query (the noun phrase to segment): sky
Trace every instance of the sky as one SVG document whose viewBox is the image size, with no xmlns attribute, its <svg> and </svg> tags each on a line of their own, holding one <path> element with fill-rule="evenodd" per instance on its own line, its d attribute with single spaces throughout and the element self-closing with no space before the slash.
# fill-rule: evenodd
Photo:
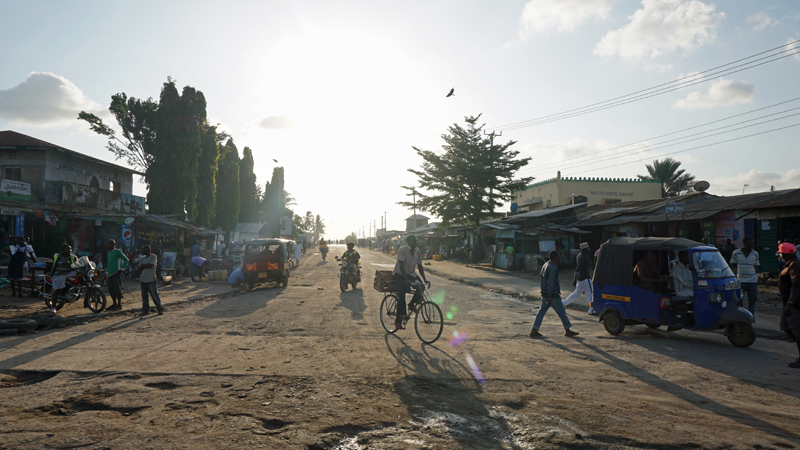
<svg viewBox="0 0 800 450">
<path fill-rule="evenodd" d="M 670 155 L 698 179 L 710 181 L 712 194 L 731 195 L 769 189 L 800 188 L 800 164 L 796 163 L 800 126 L 695 149 L 691 148 L 800 123 L 800 116 L 776 116 L 722 130 L 724 134 L 661 148 L 659 144 L 670 139 L 799 107 L 800 100 L 773 106 L 800 97 L 800 54 L 726 76 L 702 72 L 800 39 L 800 1 L 596 0 L 467 1 L 463 0 L 343 1 L 85 1 L 65 2 L 0 0 L 5 22 L 0 31 L 0 130 L 12 130 L 113 162 L 104 140 L 75 118 L 80 110 L 93 111 L 109 121 L 107 110 L 112 95 L 122 92 L 137 98 L 156 98 L 168 76 L 180 87 L 191 85 L 205 94 L 209 119 L 231 135 L 240 151 L 247 145 L 253 150 L 259 185 L 268 181 L 276 164 L 285 168 L 287 189 L 297 200 L 296 212 L 320 214 L 331 238 L 342 238 L 350 232 L 368 232 L 385 215 L 389 229 L 403 229 L 410 211 L 395 204 L 406 199 L 402 186 L 415 186 L 416 178 L 406 170 L 422 164 L 413 147 L 441 152 L 442 136 L 451 125 L 480 114 L 487 131 L 503 131 L 495 142 L 517 141 L 511 148 L 532 159 L 518 174 L 544 180 L 556 175 L 629 178 L 646 173 L 645 163 Z M 517 128 L 507 126 L 594 104 L 683 78 L 699 83 L 646 99 L 566 119 Z M 653 138 L 715 121 L 719 123 L 669 137 Z M 135 183 L 134 194 L 146 196 L 145 184 Z M 454 97 L 444 97 L 454 87 Z"/>
</svg>

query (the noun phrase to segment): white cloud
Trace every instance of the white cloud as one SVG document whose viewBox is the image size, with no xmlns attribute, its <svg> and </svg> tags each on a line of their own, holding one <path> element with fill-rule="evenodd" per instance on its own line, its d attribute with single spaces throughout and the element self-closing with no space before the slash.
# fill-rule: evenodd
<svg viewBox="0 0 800 450">
<path fill-rule="evenodd" d="M 690 92 L 687 97 L 676 102 L 675 107 L 688 109 L 709 108 L 716 106 L 729 106 L 742 103 L 748 103 L 752 102 L 754 96 L 755 86 L 744 81 L 730 80 L 721 79 L 713 82 L 706 94 L 699 92 Z"/>
<path fill-rule="evenodd" d="M 711 191 L 718 194 L 729 195 L 741 194 L 744 184 L 748 184 L 745 193 L 765 192 L 774 186 L 775 190 L 800 188 L 800 169 L 791 169 L 785 172 L 769 172 L 753 169 L 746 173 L 742 173 L 729 177 L 723 177 L 717 178 L 711 182 Z"/>
<path fill-rule="evenodd" d="M 747 17 L 746 22 L 751 25 L 754 31 L 761 31 L 767 28 L 771 28 L 780 23 L 780 21 L 770 16 L 768 12 L 764 11 L 759 11 Z"/>
<path fill-rule="evenodd" d="M 615 147 L 615 145 L 605 140 L 598 140 L 591 143 L 584 139 L 575 137 L 565 142 L 535 143 L 526 144 L 522 150 L 525 155 L 532 156 L 537 159 L 545 158 L 549 161 L 558 161 L 591 155 L 597 152 Z"/>
<path fill-rule="evenodd" d="M 786 46 L 787 44 L 787 49 L 791 49 L 794 50 L 793 58 L 798 59 L 796 60 L 800 61 L 800 43 L 796 42 L 799 39 L 793 38 L 788 38 L 787 41 Z"/>
<path fill-rule="evenodd" d="M 524 40 L 531 34 L 555 30 L 562 32 L 571 31 L 591 18 L 605 19 L 610 11 L 609 0 L 531 0 L 524 6 L 520 21 L 520 38 Z"/>
<path fill-rule="evenodd" d="M 272 115 L 256 121 L 256 125 L 264 129 L 272 130 L 283 129 L 289 129 L 294 127 L 294 121 L 290 115 Z"/>
<path fill-rule="evenodd" d="M 696 0 L 642 0 L 643 7 L 630 16 L 630 23 L 619 29 L 607 33 L 594 49 L 594 53 L 600 56 L 612 56 L 616 55 L 629 60 L 635 60 L 647 57 L 653 58 L 659 55 L 681 50 L 687 53 L 715 40 L 717 29 L 725 14 L 721 12 L 715 12 L 716 7 Z"/>
<path fill-rule="evenodd" d="M 100 105 L 88 99 L 78 87 L 66 78 L 50 73 L 32 72 L 25 81 L 9 89 L 0 90 L 0 118 L 19 124 L 41 126 L 77 122 L 78 113 L 83 110 L 99 113 L 103 110 Z"/>
</svg>

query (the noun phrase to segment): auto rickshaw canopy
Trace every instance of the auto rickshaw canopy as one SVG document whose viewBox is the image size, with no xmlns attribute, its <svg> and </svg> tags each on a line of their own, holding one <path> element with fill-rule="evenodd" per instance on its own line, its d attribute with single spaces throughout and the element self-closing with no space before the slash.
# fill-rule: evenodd
<svg viewBox="0 0 800 450">
<path fill-rule="evenodd" d="M 593 283 L 607 284 L 621 286 L 633 286 L 634 251 L 682 251 L 692 247 L 704 247 L 710 250 L 715 248 L 706 246 L 698 242 L 683 238 L 675 238 L 647 237 L 643 238 L 621 237 L 615 237 L 602 244 L 600 248 L 600 254 L 597 261 L 593 279 Z"/>
<path fill-rule="evenodd" d="M 288 240 L 272 238 L 263 238 L 261 239 L 256 239 L 248 241 L 244 244 L 245 248 L 245 253 L 248 253 L 249 250 L 254 247 L 262 247 L 277 246 L 281 249 L 280 254 L 279 261 L 284 262 L 288 261 L 287 246 Z"/>
</svg>

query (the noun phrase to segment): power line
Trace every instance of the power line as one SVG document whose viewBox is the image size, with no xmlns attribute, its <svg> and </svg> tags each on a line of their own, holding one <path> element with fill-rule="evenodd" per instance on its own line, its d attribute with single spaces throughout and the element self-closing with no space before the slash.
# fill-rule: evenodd
<svg viewBox="0 0 800 450">
<path fill-rule="evenodd" d="M 736 141 L 742 139 L 769 133 L 794 127 L 800 126 L 800 123 L 791 125 L 748 135 L 730 139 L 728 140 L 717 142 L 682 150 L 680 150 L 640 159 L 617 164 L 591 169 L 592 170 L 599 170 L 644 161 L 653 158 L 660 158 L 662 157 L 694 150 L 708 147 L 725 143 Z"/>
<path fill-rule="evenodd" d="M 796 113 L 785 116 L 776 118 L 730 130 L 685 140 L 666 145 L 661 145 L 661 144 L 642 149 L 636 149 L 628 151 L 627 154 L 619 156 L 629 156 L 633 154 L 645 152 L 674 146 L 727 133 L 733 132 L 771 122 L 799 115 L 800 113 Z M 610 155 L 602 159 L 583 163 L 571 166 L 571 168 L 592 165 L 601 162 L 619 158 L 617 155 Z M 739 124 L 735 124 L 728 126 L 708 131 L 713 131 L 730 127 Z M 747 122 L 760 119 L 761 118 L 756 118 L 741 123 Z M 686 136 L 681 138 L 673 139 L 674 140 L 684 139 L 690 136 Z M 700 134 L 704 134 L 708 132 L 698 133 Z M 540 174 L 544 172 L 536 172 Z"/>
<path fill-rule="evenodd" d="M 747 57 L 739 60 L 665 83 L 629 94 L 578 108 L 525 121 L 494 127 L 498 130 L 510 130 L 548 123 L 594 112 L 660 95 L 687 87 L 706 82 L 712 80 L 707 76 L 716 75 L 725 76 L 772 62 L 800 53 L 794 48 L 787 48 L 779 52 L 742 64 L 709 74 L 701 80 L 697 81 L 696 77 L 708 72 L 770 52 L 800 42 L 798 40 Z M 753 64 L 768 58 L 775 58 L 758 64 Z M 773 57 L 789 52 L 792 52 L 777 58 Z M 679 83 L 674 86 L 664 87 L 675 83 Z M 744 66 L 748 66 L 737 70 L 732 70 Z"/>
<path fill-rule="evenodd" d="M 595 158 L 600 154 L 626 148 L 634 145 L 652 141 L 652 140 L 661 138 L 710 125 L 778 106 L 795 101 L 800 100 L 800 96 L 793 99 L 745 112 L 724 118 L 661 135 L 644 139 L 639 141 L 603 150 L 586 155 L 577 156 L 570 158 L 544 164 L 534 169 L 518 173 L 530 173 L 534 171 L 545 170 L 562 165 L 570 161 L 588 158 Z M 772 116 L 799 109 L 799 108 L 792 108 L 783 111 L 758 117 L 715 129 L 708 130 L 694 135 L 685 136 L 680 139 L 721 129 Z M 654 144 L 659 145 L 667 142 L 671 142 L 672 140 Z M 625 152 L 616 152 L 612 154 L 620 154 Z"/>
</svg>

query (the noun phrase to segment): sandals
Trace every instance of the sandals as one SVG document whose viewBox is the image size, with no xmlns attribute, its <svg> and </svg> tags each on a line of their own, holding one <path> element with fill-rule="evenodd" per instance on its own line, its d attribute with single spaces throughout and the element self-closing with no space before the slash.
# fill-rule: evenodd
<svg viewBox="0 0 800 450">
<path fill-rule="evenodd" d="M 799 358 L 793 362 L 788 364 L 788 367 L 793 368 L 800 368 L 800 358 Z"/>
</svg>

